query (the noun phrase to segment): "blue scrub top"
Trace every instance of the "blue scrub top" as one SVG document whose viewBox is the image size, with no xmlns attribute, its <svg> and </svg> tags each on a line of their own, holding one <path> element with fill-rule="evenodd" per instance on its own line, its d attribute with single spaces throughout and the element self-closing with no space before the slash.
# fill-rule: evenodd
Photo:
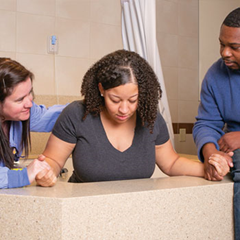
<svg viewBox="0 0 240 240">
<path fill-rule="evenodd" d="M 33 105 L 31 109 L 30 120 L 30 131 L 35 132 L 50 132 L 52 129 L 56 121 L 63 109 L 67 105 L 55 105 L 47 108 L 43 105 L 38 105 L 33 102 Z M 3 161 L 0 161 L 0 188 L 9 188 L 22 187 L 30 184 L 28 177 L 26 168 L 22 170 L 17 171 L 15 170 L 11 170 L 3 165 Z M 10 127 L 9 138 L 10 146 L 15 149 L 15 160 L 18 161 L 22 154 L 23 149 L 21 149 L 22 125 L 22 121 L 12 121 Z"/>
</svg>

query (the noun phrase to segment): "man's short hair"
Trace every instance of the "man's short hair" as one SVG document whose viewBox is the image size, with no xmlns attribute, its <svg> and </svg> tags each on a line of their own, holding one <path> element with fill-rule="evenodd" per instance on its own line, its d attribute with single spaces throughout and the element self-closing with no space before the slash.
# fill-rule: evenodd
<svg viewBox="0 0 240 240">
<path fill-rule="evenodd" d="M 240 27 L 240 8 L 238 8 L 234 10 L 229 13 L 223 22 L 223 24 L 229 27 L 233 27 L 238 28 Z"/>
</svg>

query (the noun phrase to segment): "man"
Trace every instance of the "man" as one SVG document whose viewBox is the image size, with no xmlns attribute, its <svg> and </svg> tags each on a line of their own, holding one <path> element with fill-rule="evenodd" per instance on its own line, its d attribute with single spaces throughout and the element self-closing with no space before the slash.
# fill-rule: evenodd
<svg viewBox="0 0 240 240">
<path fill-rule="evenodd" d="M 202 84 L 201 95 L 201 102 L 199 106 L 197 120 L 193 129 L 193 134 L 194 140 L 198 149 L 198 157 L 204 162 L 205 170 L 205 178 L 209 180 L 222 180 L 222 176 L 218 175 L 214 168 L 208 162 L 210 156 L 215 153 L 221 154 L 225 158 L 232 170 L 234 185 L 235 239 L 240 239 L 240 195 L 240 165 L 240 8 L 237 8 L 228 14 L 221 26 L 219 38 L 221 59 L 220 59 L 212 65 L 206 74 Z"/>
</svg>

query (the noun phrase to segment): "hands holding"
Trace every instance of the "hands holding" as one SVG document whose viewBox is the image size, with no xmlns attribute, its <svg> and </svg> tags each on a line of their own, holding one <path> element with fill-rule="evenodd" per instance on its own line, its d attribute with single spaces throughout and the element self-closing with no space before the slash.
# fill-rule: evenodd
<svg viewBox="0 0 240 240">
<path fill-rule="evenodd" d="M 35 179 L 38 185 L 46 187 L 49 187 L 54 186 L 57 180 L 57 178 L 53 171 L 51 167 L 49 168 L 51 169 L 48 169 L 46 168 L 41 171 L 36 175 Z M 45 159 L 45 156 L 41 154 L 38 158 L 40 161 L 42 158 Z"/>
<path fill-rule="evenodd" d="M 49 164 L 45 161 L 45 156 L 43 155 L 41 155 L 37 158 L 39 159 L 35 159 L 27 166 L 27 170 L 30 183 L 32 183 L 35 179 L 37 183 L 37 184 L 43 186 L 52 186 L 56 184 L 57 178 L 53 172 Z"/>
<path fill-rule="evenodd" d="M 204 174 L 205 179 L 213 181 L 218 181 L 222 180 L 225 175 L 229 172 L 231 166 L 232 168 L 233 166 L 232 159 L 231 157 L 233 156 L 233 152 L 223 153 L 225 152 L 219 151 L 218 151 L 213 143 L 207 143 L 203 148 L 202 152 L 204 157 L 204 170 L 205 176 Z"/>
<path fill-rule="evenodd" d="M 205 174 L 205 178 L 209 180 L 222 180 L 223 178 L 227 173 L 233 165 L 232 161 L 233 151 L 240 148 L 240 131 L 235 131 L 237 132 L 230 132 L 223 135 L 218 141 L 220 151 L 217 151 L 215 147 L 211 150 L 213 153 L 210 157 L 208 153 L 203 156 L 205 156 L 204 167 Z M 210 144 L 206 144 L 208 149 L 209 149 Z M 207 152 L 209 151 L 205 151 L 205 153 Z"/>
<path fill-rule="evenodd" d="M 40 172 L 45 169 L 49 170 L 51 169 L 47 162 L 44 161 L 44 156 L 39 156 L 39 159 L 34 159 L 27 167 L 27 169 L 28 177 L 31 184 L 35 179 L 36 175 Z"/>
<path fill-rule="evenodd" d="M 213 154 L 209 157 L 208 164 L 205 164 L 205 178 L 208 180 L 222 180 L 225 175 L 230 171 L 230 167 L 229 166 L 230 162 L 228 163 L 226 159 L 223 155 L 219 154 Z M 213 166 L 214 168 L 214 169 L 212 168 Z M 212 175 L 209 174 L 212 173 Z"/>
<path fill-rule="evenodd" d="M 232 161 L 233 151 L 240 148 L 240 131 L 235 131 L 237 132 L 230 132 L 225 134 L 218 140 L 218 144 L 221 151 L 217 151 L 216 147 L 212 145 L 214 144 L 209 143 L 204 146 L 203 150 L 204 160 L 204 164 L 205 178 L 208 180 L 222 180 L 223 178 L 233 165 Z M 214 153 L 212 154 L 209 153 Z"/>
</svg>

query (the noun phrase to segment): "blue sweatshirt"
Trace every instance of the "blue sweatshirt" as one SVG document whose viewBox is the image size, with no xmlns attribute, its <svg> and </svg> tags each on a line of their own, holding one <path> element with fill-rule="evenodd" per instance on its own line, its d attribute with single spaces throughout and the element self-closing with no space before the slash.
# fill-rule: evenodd
<svg viewBox="0 0 240 240">
<path fill-rule="evenodd" d="M 212 65 L 206 74 L 204 79 L 202 83 L 201 94 L 201 100 L 198 111 L 198 115 L 196 118 L 196 122 L 193 129 L 193 134 L 194 140 L 198 150 L 198 156 L 201 161 L 205 161 L 204 160 L 201 150 L 204 144 L 209 143 L 214 143 L 217 149 L 220 150 L 217 142 L 219 139 L 225 132 L 240 131 L 240 70 L 232 70 L 227 67 L 222 59 L 220 59 Z M 225 129 L 223 132 L 223 128 Z"/>
<path fill-rule="evenodd" d="M 38 105 L 34 103 L 31 109 L 30 122 L 30 130 L 33 132 L 50 132 L 52 129 L 56 121 L 62 110 L 66 105 L 55 105 L 51 107 L 47 108 L 43 105 Z M 30 184 L 28 177 L 27 170 L 26 168 L 22 170 L 11 170 L 4 166 L 4 165 L 0 158 L 0 188 L 9 188 L 22 187 Z M 12 121 L 11 123 L 9 136 L 10 146 L 14 148 L 16 152 L 15 157 L 17 161 L 21 156 L 23 149 L 21 149 L 22 125 L 22 121 Z"/>
</svg>

